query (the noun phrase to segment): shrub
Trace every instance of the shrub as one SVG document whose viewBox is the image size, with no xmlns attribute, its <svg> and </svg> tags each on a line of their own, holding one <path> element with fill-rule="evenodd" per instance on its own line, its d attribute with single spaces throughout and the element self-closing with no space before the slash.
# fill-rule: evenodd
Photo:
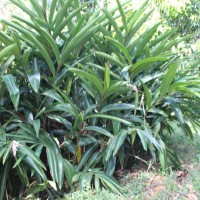
<svg viewBox="0 0 200 200">
<path fill-rule="evenodd" d="M 84 191 L 93 186 L 98 192 L 102 186 L 119 193 L 120 186 L 112 176 L 115 170 L 121 167 L 125 167 L 133 154 L 138 154 L 138 150 L 142 148 L 156 159 L 157 152 L 163 169 L 178 165 L 179 161 L 165 142 L 164 133 L 175 134 L 177 126 L 192 138 L 192 132 L 199 124 L 197 107 L 199 103 L 199 83 L 198 76 L 192 73 L 193 68 L 189 69 L 178 68 L 181 60 L 171 52 L 171 48 L 188 37 L 179 39 L 175 34 L 176 30 L 170 30 L 155 37 L 159 23 L 141 33 L 137 33 L 151 15 L 152 11 L 144 14 L 148 4 L 148 0 L 137 10 L 133 12 L 130 8 L 123 9 L 123 4 L 116 0 L 117 6 L 110 11 L 106 8 L 89 13 L 85 12 L 88 4 L 79 4 L 78 0 L 52 0 L 49 10 L 45 0 L 39 6 L 36 1 L 31 0 L 32 8 L 28 8 L 20 0 L 10 0 L 30 16 L 30 20 L 19 16 L 14 16 L 14 21 L 2 21 L 6 26 L 6 31 L 0 31 L 0 39 L 2 43 L 0 55 L 1 63 L 0 86 L 1 90 L 0 97 L 1 101 L 0 112 L 1 126 L 0 143 L 1 174 L 0 185 L 0 199 L 4 197 L 5 187 L 8 194 L 13 197 L 20 197 L 32 194 L 37 196 L 41 191 L 46 190 L 41 194 L 43 198 L 56 198 L 71 190 L 78 188 Z"/>
<path fill-rule="evenodd" d="M 200 2 L 197 0 L 193 0 L 187 1 L 189 0 L 177 1 L 172 1 L 154 0 L 157 4 L 161 14 L 170 26 L 174 27 L 178 27 L 178 31 L 183 35 L 194 33 L 196 33 L 196 37 L 198 38 L 199 37 L 200 11 Z"/>
</svg>

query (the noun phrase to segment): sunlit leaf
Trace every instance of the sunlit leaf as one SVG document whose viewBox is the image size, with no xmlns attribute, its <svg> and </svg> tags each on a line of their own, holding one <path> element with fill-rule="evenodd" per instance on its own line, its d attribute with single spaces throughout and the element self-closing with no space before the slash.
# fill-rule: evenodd
<svg viewBox="0 0 200 200">
<path fill-rule="evenodd" d="M 6 85 L 10 95 L 13 105 L 14 105 L 16 111 L 18 108 L 19 100 L 20 96 L 19 89 L 17 86 L 16 82 L 14 78 L 11 74 L 6 74 L 8 75 L 2 76 L 2 78 Z"/>
<path fill-rule="evenodd" d="M 28 78 L 31 85 L 33 89 L 36 93 L 39 91 L 40 83 L 40 73 L 38 72 L 36 72 L 32 75 L 28 75 Z"/>
</svg>

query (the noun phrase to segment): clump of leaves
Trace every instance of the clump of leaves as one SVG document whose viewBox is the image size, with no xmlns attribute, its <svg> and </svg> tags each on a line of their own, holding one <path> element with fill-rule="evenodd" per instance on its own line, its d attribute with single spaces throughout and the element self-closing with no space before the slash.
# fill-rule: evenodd
<svg viewBox="0 0 200 200">
<path fill-rule="evenodd" d="M 178 165 L 179 161 L 172 151 L 165 143 L 163 133 L 174 134 L 178 125 L 184 133 L 192 137 L 192 130 L 199 126 L 198 112 L 196 108 L 199 104 L 199 81 L 197 76 L 191 72 L 192 69 L 179 69 L 181 60 L 171 52 L 171 48 L 185 38 L 180 39 L 175 36 L 175 30 L 170 30 L 155 38 L 154 36 L 160 23 L 155 25 L 138 35 L 137 33 L 151 15 L 152 11 L 144 14 L 148 4 L 147 0 L 137 11 L 123 7 L 127 2 L 121 3 L 116 0 L 116 6 L 109 11 L 105 8 L 89 13 L 85 12 L 88 4 L 81 4 L 76 0 L 51 1 L 49 10 L 45 0 L 39 4 L 35 1 L 31 0 L 32 8 L 26 7 L 20 0 L 10 0 L 30 16 L 29 20 L 19 16 L 15 16 L 13 21 L 2 20 L 6 25 L 6 30 L 0 32 L 0 39 L 2 43 L 0 55 L 1 63 L 0 78 L 1 98 L 0 113 L 1 124 L 0 135 L 0 157 L 1 161 L 0 170 L 1 174 L 0 185 L 0 199 L 4 198 L 5 188 L 9 196 L 20 197 L 31 194 L 40 195 L 44 198 L 57 198 L 70 190 L 73 191 L 77 188 L 85 190 L 93 186 L 98 192 L 102 186 L 120 194 L 121 187 L 112 176 L 116 169 L 126 167 L 130 155 L 138 153 L 137 149 L 143 149 L 156 159 L 158 154 L 163 169 Z M 124 23 L 117 23 L 120 19 Z"/>
<path fill-rule="evenodd" d="M 188 0 L 179 1 L 175 0 L 176 1 L 172 1 L 154 0 L 157 4 L 161 14 L 168 24 L 173 27 L 177 27 L 179 32 L 183 35 L 194 33 L 196 33 L 197 37 L 199 37 L 199 33 L 200 16 L 199 18 L 200 10 L 200 2 L 197 0 L 192 0 L 188 1 Z"/>
</svg>

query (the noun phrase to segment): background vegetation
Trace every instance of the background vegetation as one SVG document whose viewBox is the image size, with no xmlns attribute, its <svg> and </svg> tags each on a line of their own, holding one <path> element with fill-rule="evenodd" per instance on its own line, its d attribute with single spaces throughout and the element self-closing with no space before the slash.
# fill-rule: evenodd
<svg viewBox="0 0 200 200">
<path fill-rule="evenodd" d="M 170 143 L 168 137 L 180 130 L 187 136 L 193 138 L 194 132 L 198 131 L 199 125 L 199 61 L 188 60 L 187 56 L 181 56 L 175 48 L 183 41 L 188 41 L 191 36 L 180 37 L 176 28 L 167 29 L 163 32 L 158 31 L 161 26 L 160 21 L 147 28 L 146 24 L 153 13 L 147 0 L 137 10 L 133 10 L 130 1 L 122 3 L 116 0 L 116 6 L 111 9 L 104 7 L 100 9 L 89 2 L 84 3 L 74 0 L 51 1 L 49 6 L 46 0 L 41 1 L 39 6 L 35 0 L 30 0 L 31 6 L 26 6 L 21 0 L 10 0 L 28 15 L 28 19 L 15 15 L 13 21 L 7 20 L 2 20 L 2 29 L 0 33 L 1 48 L 0 55 L 0 119 L 1 123 L 0 136 L 0 174 L 0 199 L 4 199 L 5 193 L 9 197 L 24 197 L 31 195 L 54 199 L 63 196 L 70 191 L 94 189 L 99 192 L 102 186 L 120 194 L 121 186 L 112 176 L 119 169 L 131 168 L 137 158 L 147 159 L 150 155 L 155 161 L 159 160 L 163 171 L 167 172 L 176 167 L 180 167 L 180 162 Z"/>
<path fill-rule="evenodd" d="M 198 38 L 199 37 L 200 31 L 200 16 L 200 2 L 197 0 L 188 0 L 176 1 L 178 0 L 173 1 L 155 0 L 155 1 L 158 5 L 161 15 L 166 20 L 169 25 L 174 27 L 178 27 L 178 32 L 179 30 L 182 35 L 185 35 L 189 33 L 197 33 Z"/>
</svg>

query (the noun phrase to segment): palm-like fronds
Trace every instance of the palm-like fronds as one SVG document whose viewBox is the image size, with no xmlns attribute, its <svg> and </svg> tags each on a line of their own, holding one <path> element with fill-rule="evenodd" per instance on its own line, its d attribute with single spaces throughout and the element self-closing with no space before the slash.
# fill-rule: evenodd
<svg viewBox="0 0 200 200">
<path fill-rule="evenodd" d="M 36 194 L 45 190 L 49 196 L 60 195 L 68 190 L 64 186 L 68 185 L 70 189 L 74 191 L 77 181 L 79 189 L 86 189 L 92 186 L 98 191 L 103 186 L 117 192 L 121 186 L 111 177 L 118 166 L 125 167 L 127 160 L 134 149 L 139 147 L 150 152 L 155 159 L 158 152 L 162 168 L 178 164 L 178 160 L 174 156 L 170 148 L 165 144 L 164 133 L 176 133 L 175 127 L 179 125 L 184 132 L 192 137 L 192 130 L 199 126 L 198 111 L 195 106 L 199 104 L 199 80 L 195 75 L 185 76 L 191 73 L 189 69 L 180 71 L 180 59 L 169 50 L 181 41 L 175 37 L 175 30 L 171 30 L 156 37 L 158 24 L 142 32 L 139 31 L 153 11 L 144 14 L 148 4 L 148 0 L 137 11 L 133 12 L 129 9 L 124 9 L 122 4 L 117 0 L 117 6 L 109 11 L 105 8 L 89 14 L 84 11 L 88 3 L 79 5 L 77 0 L 52 1 L 49 10 L 46 1 L 42 1 L 41 6 L 30 0 L 33 9 L 28 8 L 21 1 L 13 0 L 11 1 L 29 15 L 30 19 L 26 19 L 16 16 L 14 21 L 3 21 L 14 33 L 0 32 L 0 39 L 3 44 L 0 54 L 1 62 L 0 78 L 1 98 L 0 115 L 1 122 L 0 137 L 1 145 L 0 149 L 1 169 L 0 200 L 4 196 L 5 186 L 10 195 L 18 197 L 26 194 L 18 193 L 28 187 L 28 193 Z M 20 182 L 14 191 L 9 184 L 18 175 Z M 118 23 L 119 19 L 124 23 Z"/>
</svg>

